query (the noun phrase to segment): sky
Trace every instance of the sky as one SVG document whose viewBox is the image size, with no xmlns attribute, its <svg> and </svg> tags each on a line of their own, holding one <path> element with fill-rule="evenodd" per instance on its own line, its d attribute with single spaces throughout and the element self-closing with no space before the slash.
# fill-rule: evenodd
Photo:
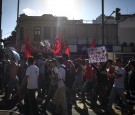
<svg viewBox="0 0 135 115">
<path fill-rule="evenodd" d="M 40 16 L 44 14 L 51 14 L 55 16 L 65 16 L 69 19 L 80 20 L 80 19 L 87 20 L 95 20 L 102 12 L 102 0 L 20 0 L 19 9 L 19 14 L 25 13 L 26 15 L 31 16 Z M 11 35 L 11 32 L 15 29 L 17 17 L 17 4 L 18 0 L 2 0 L 2 22 L 2 37 L 3 39 Z M 120 9 L 121 14 L 134 14 L 135 12 L 135 0 L 104 0 L 104 11 L 105 15 L 109 16 L 116 8 L 120 8 L 121 10 Z M 112 15 L 115 16 L 115 14 Z"/>
</svg>

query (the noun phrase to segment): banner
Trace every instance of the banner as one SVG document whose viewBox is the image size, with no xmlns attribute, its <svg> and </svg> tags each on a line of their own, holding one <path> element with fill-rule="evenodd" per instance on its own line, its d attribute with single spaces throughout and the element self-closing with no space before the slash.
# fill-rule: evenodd
<svg viewBox="0 0 135 115">
<path fill-rule="evenodd" d="M 105 46 L 100 47 L 90 48 L 89 47 L 88 52 L 89 62 L 92 63 L 102 62 L 106 62 L 107 60 L 107 54 Z"/>
<path fill-rule="evenodd" d="M 113 46 L 113 52 L 121 52 L 122 50 L 121 51 L 121 46 Z"/>
<path fill-rule="evenodd" d="M 24 52 L 26 58 L 28 59 L 31 55 L 32 52 L 31 47 L 29 43 L 29 39 L 28 35 L 27 35 L 25 43 L 25 47 Z"/>
<path fill-rule="evenodd" d="M 72 44 L 68 45 L 70 49 L 70 52 L 75 52 L 76 54 L 77 50 L 77 45 L 70 45 Z"/>
</svg>

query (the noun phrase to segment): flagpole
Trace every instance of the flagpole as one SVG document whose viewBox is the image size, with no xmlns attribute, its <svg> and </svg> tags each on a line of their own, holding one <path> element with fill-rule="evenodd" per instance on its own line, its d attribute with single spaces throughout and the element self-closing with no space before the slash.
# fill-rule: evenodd
<svg viewBox="0 0 135 115">
<path fill-rule="evenodd" d="M 2 33 L 1 25 L 2 15 L 2 0 L 0 0 L 0 45 L 1 45 Z"/>
<path fill-rule="evenodd" d="M 18 0 L 17 9 L 17 22 L 18 24 L 19 12 L 19 2 L 21 1 Z"/>
</svg>

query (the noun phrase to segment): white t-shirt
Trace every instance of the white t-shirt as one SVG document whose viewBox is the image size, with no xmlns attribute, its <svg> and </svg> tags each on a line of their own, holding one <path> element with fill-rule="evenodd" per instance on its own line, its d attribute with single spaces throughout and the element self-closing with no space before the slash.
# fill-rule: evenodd
<svg viewBox="0 0 135 115">
<path fill-rule="evenodd" d="M 27 88 L 30 89 L 37 89 L 38 87 L 38 80 L 39 72 L 39 68 L 35 65 L 31 65 L 27 68 L 26 73 L 27 77 L 28 75 L 28 81 Z"/>
<path fill-rule="evenodd" d="M 57 74 L 58 74 L 58 67 L 54 67 L 53 70 L 54 68 L 54 73 Z"/>
</svg>

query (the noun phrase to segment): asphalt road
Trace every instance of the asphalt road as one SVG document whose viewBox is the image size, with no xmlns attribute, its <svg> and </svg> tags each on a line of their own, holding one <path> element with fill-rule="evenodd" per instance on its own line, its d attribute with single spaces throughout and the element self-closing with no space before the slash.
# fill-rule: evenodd
<svg viewBox="0 0 135 115">
<path fill-rule="evenodd" d="M 86 107 L 84 108 L 82 103 L 78 100 L 77 101 L 77 105 L 76 107 L 72 106 L 72 115 L 110 115 L 103 109 L 101 108 L 103 107 L 99 107 L 101 106 L 97 104 L 97 106 L 93 108 L 91 106 L 89 101 L 87 99 L 86 102 Z M 1 114 L 1 110 L 3 112 L 14 112 L 14 111 L 19 113 L 20 114 L 24 115 L 24 108 L 23 106 L 19 108 L 17 105 L 17 99 L 16 97 L 11 99 L 10 100 L 6 102 L 1 99 L 1 97 L 4 95 L 0 95 L 0 111 L 0 115 L 2 115 L 4 114 Z M 49 102 L 51 103 L 48 106 L 47 111 L 48 115 L 52 115 L 52 114 L 54 110 L 54 106 L 53 102 Z M 117 107 L 113 107 L 115 112 L 113 115 L 127 115 L 127 113 L 121 113 L 120 108 L 118 105 Z M 39 108 L 40 108 L 41 102 L 42 101 L 38 99 Z M 43 115 L 42 112 L 41 115 Z"/>
</svg>

